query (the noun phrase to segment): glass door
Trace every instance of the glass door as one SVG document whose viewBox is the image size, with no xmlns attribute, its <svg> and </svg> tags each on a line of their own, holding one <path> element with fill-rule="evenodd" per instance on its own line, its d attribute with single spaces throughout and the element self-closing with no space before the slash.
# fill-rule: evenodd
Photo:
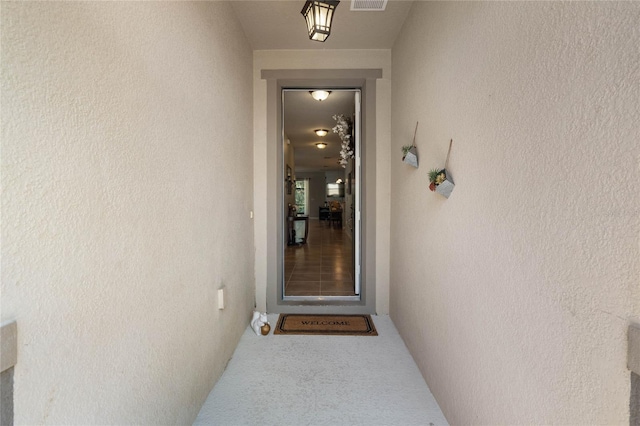
<svg viewBox="0 0 640 426">
<path fill-rule="evenodd" d="M 285 206 L 287 229 L 285 239 L 282 289 L 285 300 L 360 300 L 360 143 L 360 91 L 356 89 L 331 90 L 328 98 L 321 102 L 313 99 L 309 92 L 313 89 L 283 89 L 283 163 L 287 169 L 284 176 L 292 176 L 295 181 L 293 195 L 285 191 Z"/>
</svg>

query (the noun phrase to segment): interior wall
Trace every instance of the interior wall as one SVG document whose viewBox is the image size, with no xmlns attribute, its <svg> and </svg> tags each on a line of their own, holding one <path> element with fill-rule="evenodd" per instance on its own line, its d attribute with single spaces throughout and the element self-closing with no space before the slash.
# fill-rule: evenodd
<svg viewBox="0 0 640 426">
<path fill-rule="evenodd" d="M 283 150 L 284 166 L 284 171 L 283 175 L 286 177 L 287 172 L 286 168 L 288 165 L 291 169 L 291 179 L 295 180 L 297 177 L 295 171 L 295 151 L 294 147 L 290 143 L 289 137 L 285 135 L 284 138 Z M 291 194 L 287 193 L 287 183 L 283 181 L 284 187 L 284 203 L 283 207 L 284 209 L 285 215 L 288 214 L 288 205 L 295 205 L 295 183 L 291 183 Z"/>
<path fill-rule="evenodd" d="M 640 321 L 640 144 L 640 49 L 640 5 L 631 3 L 554 3 L 415 2 L 393 50 L 391 241 L 391 316 L 451 424 L 628 424 L 630 387 L 626 359 L 628 323 Z M 428 169 L 443 167 L 450 138 L 454 140 L 449 169 L 456 186 L 449 199 L 428 190 Z M 401 146 L 411 142 L 416 121 L 420 121 L 417 139 L 420 166 L 417 170 L 401 162 Z"/>
<path fill-rule="evenodd" d="M 343 221 L 343 226 L 345 231 L 349 238 L 353 239 L 355 233 L 353 228 L 355 224 L 355 191 L 353 191 L 353 182 L 355 177 L 357 177 L 355 171 L 355 160 L 351 160 L 346 165 L 344 172 L 345 176 L 344 180 L 345 190 L 344 204 Z"/>
<path fill-rule="evenodd" d="M 18 358 L 14 373 L 15 424 L 191 424 L 246 328 L 254 302 L 252 200 L 252 52 L 228 3 L 62 2 L 3 2 L 1 18 L 2 100 L 2 321 L 18 320 Z M 217 289 L 226 287 L 225 310 L 217 310 Z"/>
<path fill-rule="evenodd" d="M 371 100 L 376 112 L 375 180 L 371 179 L 367 185 L 375 185 L 375 199 L 388 200 L 390 180 L 390 165 L 388 159 L 390 147 L 391 121 L 390 111 L 391 95 L 391 52 L 386 50 L 274 50 L 272 51 L 254 51 L 253 73 L 254 103 L 254 191 L 256 260 L 255 265 L 256 287 L 256 300 L 258 309 L 267 310 L 267 290 L 269 275 L 269 262 L 276 263 L 275 253 L 269 251 L 268 228 L 275 218 L 269 221 L 269 194 L 273 194 L 273 188 L 268 187 L 270 168 L 277 159 L 269 156 L 267 137 L 268 117 L 276 121 L 278 112 L 269 110 L 267 106 L 268 82 L 261 77 L 261 70 L 326 70 L 359 69 L 383 69 L 383 76 L 375 82 L 376 100 Z M 375 239 L 375 263 L 376 311 L 380 314 L 388 314 L 389 274 L 389 204 L 384 202 L 374 204 L 375 213 L 370 213 L 376 220 L 371 225 Z"/>
<path fill-rule="evenodd" d="M 345 180 L 345 171 L 343 170 L 340 170 L 336 171 L 329 171 L 325 172 L 326 182 L 329 183 L 334 183 L 339 179 Z"/>
</svg>

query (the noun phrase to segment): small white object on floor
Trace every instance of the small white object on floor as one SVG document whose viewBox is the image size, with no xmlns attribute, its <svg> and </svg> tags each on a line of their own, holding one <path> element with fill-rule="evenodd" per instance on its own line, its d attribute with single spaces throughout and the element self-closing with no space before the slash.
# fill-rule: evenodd
<svg viewBox="0 0 640 426">
<path fill-rule="evenodd" d="M 257 335 L 262 335 L 261 331 L 261 327 L 266 324 L 268 323 L 267 313 L 261 313 L 257 311 L 255 311 L 254 310 L 252 319 L 250 324 L 252 328 Z"/>
</svg>

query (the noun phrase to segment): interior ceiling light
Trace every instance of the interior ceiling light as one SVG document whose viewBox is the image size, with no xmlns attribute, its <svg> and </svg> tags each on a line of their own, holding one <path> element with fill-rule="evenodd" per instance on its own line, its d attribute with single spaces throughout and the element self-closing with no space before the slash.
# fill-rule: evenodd
<svg viewBox="0 0 640 426">
<path fill-rule="evenodd" d="M 332 91 L 319 90 L 315 90 L 309 92 L 313 98 L 314 99 L 318 101 L 322 101 L 327 99 L 331 92 Z"/>
<path fill-rule="evenodd" d="M 326 136 L 328 134 L 328 130 L 326 129 L 317 129 L 313 131 L 315 132 L 317 136 L 322 137 Z"/>
<path fill-rule="evenodd" d="M 335 9 L 340 2 L 337 0 L 307 0 L 301 12 L 306 21 L 309 36 L 310 40 L 323 42 L 329 37 L 331 29 L 331 25 Z"/>
<path fill-rule="evenodd" d="M 327 146 L 327 144 L 322 142 L 320 142 L 315 144 L 318 149 L 325 149 Z"/>
</svg>

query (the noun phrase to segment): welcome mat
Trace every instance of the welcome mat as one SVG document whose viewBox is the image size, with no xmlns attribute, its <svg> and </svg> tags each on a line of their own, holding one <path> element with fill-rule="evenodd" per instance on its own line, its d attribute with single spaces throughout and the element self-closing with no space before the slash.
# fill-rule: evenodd
<svg viewBox="0 0 640 426">
<path fill-rule="evenodd" d="M 378 334 L 370 315 L 315 315 L 293 314 L 280 314 L 274 334 L 303 335 L 358 335 L 377 336 Z"/>
</svg>

